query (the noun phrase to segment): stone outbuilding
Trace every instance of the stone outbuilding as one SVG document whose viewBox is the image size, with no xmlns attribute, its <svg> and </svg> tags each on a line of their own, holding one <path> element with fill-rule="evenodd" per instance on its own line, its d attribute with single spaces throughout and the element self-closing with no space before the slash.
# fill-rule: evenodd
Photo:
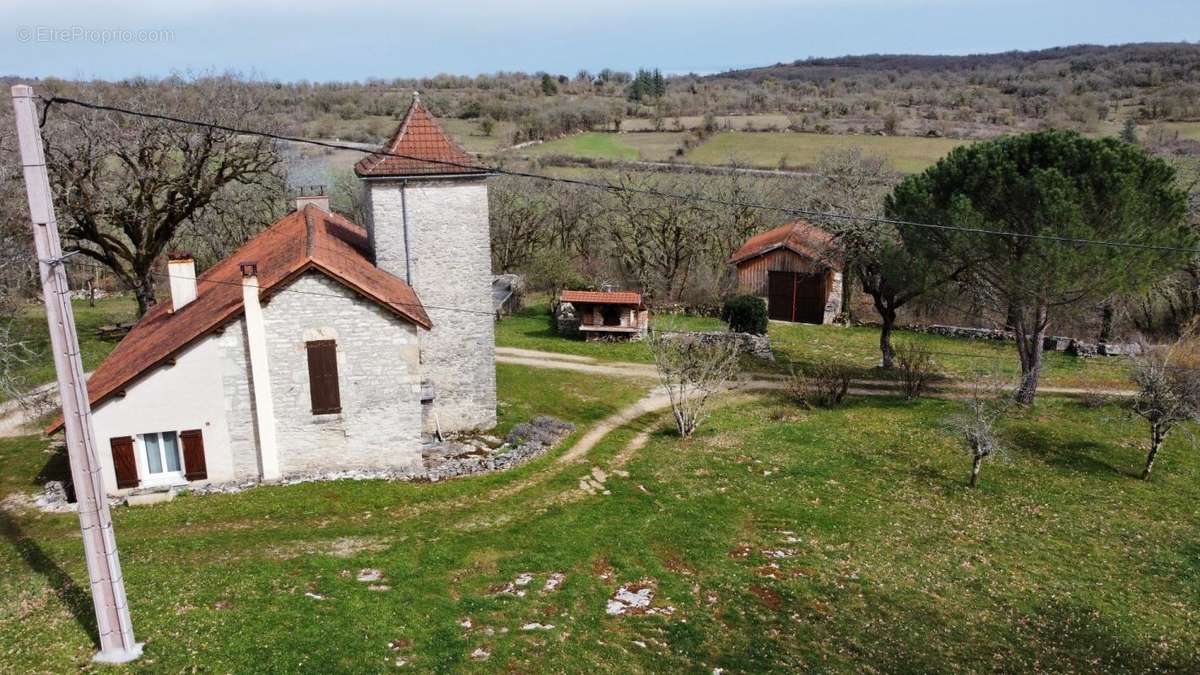
<svg viewBox="0 0 1200 675">
<path fill-rule="evenodd" d="M 767 303 L 769 319 L 782 321 L 827 324 L 834 322 L 841 311 L 842 297 L 842 266 L 832 234 L 802 220 L 778 227 L 751 237 L 727 261 L 736 266 L 738 292 L 760 297 Z"/>
<path fill-rule="evenodd" d="M 578 334 L 589 340 L 607 339 L 628 340 L 642 339 L 648 328 L 648 312 L 640 293 L 624 291 L 589 291 L 565 290 L 559 295 L 558 312 L 560 333 Z"/>
<path fill-rule="evenodd" d="M 493 303 L 486 174 L 444 132 L 415 96 L 410 111 L 383 149 L 355 166 L 368 201 L 369 221 L 360 225 L 328 210 L 328 199 L 303 194 L 295 210 L 197 277 L 192 259 L 174 254 L 168 264 L 172 300 L 153 306 L 90 377 L 88 387 L 104 482 L 110 495 L 139 488 L 284 478 L 295 475 L 363 470 L 422 475 L 422 445 L 432 434 L 493 428 L 496 410 Z"/>
</svg>

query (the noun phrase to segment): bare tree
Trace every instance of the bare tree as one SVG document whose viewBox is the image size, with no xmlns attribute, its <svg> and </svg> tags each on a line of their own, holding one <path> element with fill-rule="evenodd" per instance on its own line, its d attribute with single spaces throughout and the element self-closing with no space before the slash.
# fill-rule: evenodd
<svg viewBox="0 0 1200 675">
<path fill-rule="evenodd" d="M 493 269 L 499 273 L 507 273 L 527 265 L 548 239 L 547 217 L 550 210 L 542 190 L 538 190 L 531 179 L 511 178 L 497 182 L 490 199 Z"/>
<path fill-rule="evenodd" d="M 661 298 L 669 302 L 676 301 L 687 285 L 694 268 L 709 248 L 717 225 L 711 213 L 700 198 L 707 195 L 703 183 L 697 176 L 669 177 L 622 172 L 613 183 L 610 208 L 605 211 L 607 231 L 617 258 L 626 272 L 645 290 L 661 294 Z"/>
<path fill-rule="evenodd" d="M 30 363 L 35 354 L 24 334 L 20 320 L 20 312 L 31 282 L 34 257 L 29 232 L 28 216 L 16 144 L 15 129 L 11 106 L 0 106 L 0 204 L 0 395 L 9 398 L 18 398 L 27 386 L 19 372 Z"/>
<path fill-rule="evenodd" d="M 136 296 L 140 315 L 156 302 L 153 266 L 192 216 L 233 195 L 233 186 L 252 186 L 264 190 L 282 190 L 277 173 L 280 157 L 273 140 L 258 136 L 244 136 L 221 130 L 114 113 L 61 106 L 51 112 L 47 138 L 47 156 L 67 251 L 75 250 L 107 266 Z M 262 128 L 271 126 L 258 115 L 259 102 L 251 89 L 231 76 L 182 82 L 171 79 L 160 84 L 132 81 L 111 92 L 113 102 L 123 107 L 212 123 Z"/>
<path fill-rule="evenodd" d="M 977 374 L 970 383 L 966 403 L 966 411 L 957 417 L 956 422 L 972 460 L 971 472 L 969 482 L 971 488 L 977 487 L 982 465 L 985 459 L 1000 452 L 1001 446 L 995 430 L 996 423 L 1008 412 L 1015 400 L 1010 390 L 995 376 Z"/>
<path fill-rule="evenodd" d="M 1131 405 L 1132 412 L 1147 421 L 1150 428 L 1150 445 L 1141 479 L 1149 479 L 1156 457 L 1168 435 L 1183 422 L 1200 421 L 1200 342 L 1196 335 L 1196 326 L 1194 322 L 1174 344 L 1145 348 L 1133 358 L 1134 376 L 1138 392 Z"/>
<path fill-rule="evenodd" d="M 818 221 L 835 235 L 838 246 L 826 252 L 827 263 L 844 268 L 844 306 L 849 307 L 855 278 L 870 297 L 881 321 L 879 344 L 881 353 L 880 367 L 888 369 L 894 366 L 895 350 L 891 338 L 900 309 L 928 291 L 952 279 L 960 270 L 911 259 L 895 226 L 874 221 L 839 218 Z M 865 217 L 883 216 L 885 197 L 901 177 L 887 165 L 886 157 L 866 154 L 856 146 L 823 154 L 818 165 L 820 179 L 813 200 L 818 209 Z"/>
<path fill-rule="evenodd" d="M 685 437 L 690 436 L 702 421 L 709 398 L 725 387 L 738 371 L 738 348 L 732 341 L 718 340 L 703 340 L 699 336 L 676 332 L 668 328 L 651 330 L 646 340 L 654 359 L 662 385 L 668 392 L 678 433 Z"/>
</svg>

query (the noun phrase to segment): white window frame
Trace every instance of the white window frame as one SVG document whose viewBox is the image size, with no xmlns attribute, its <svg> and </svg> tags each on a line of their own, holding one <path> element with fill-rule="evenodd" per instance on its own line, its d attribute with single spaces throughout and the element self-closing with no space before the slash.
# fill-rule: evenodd
<svg viewBox="0 0 1200 675">
<path fill-rule="evenodd" d="M 142 486 L 174 485 L 186 483 L 184 459 L 180 432 L 176 430 L 164 430 L 166 431 L 141 433 L 135 436 L 137 451 L 137 460 Z M 170 471 L 166 469 L 165 445 L 162 440 L 164 434 L 175 434 L 175 445 L 180 467 L 178 471 Z M 157 473 L 151 473 L 148 457 L 148 447 L 145 439 L 150 436 L 158 436 L 159 461 L 164 470 Z"/>
</svg>

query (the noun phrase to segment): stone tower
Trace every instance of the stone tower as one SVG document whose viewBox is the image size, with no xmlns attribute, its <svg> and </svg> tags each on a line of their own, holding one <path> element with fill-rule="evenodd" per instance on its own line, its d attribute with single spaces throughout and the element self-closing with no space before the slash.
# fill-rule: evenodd
<svg viewBox="0 0 1200 675">
<path fill-rule="evenodd" d="M 433 328 L 420 337 L 420 347 L 423 376 L 424 430 L 447 432 L 489 428 L 495 425 L 496 401 L 494 335 L 487 172 L 475 167 L 476 162 L 442 130 L 415 93 L 413 102 L 400 126 L 380 151 L 356 163 L 355 172 L 364 182 L 369 216 L 367 225 L 376 266 L 409 282 L 432 320 Z"/>
</svg>

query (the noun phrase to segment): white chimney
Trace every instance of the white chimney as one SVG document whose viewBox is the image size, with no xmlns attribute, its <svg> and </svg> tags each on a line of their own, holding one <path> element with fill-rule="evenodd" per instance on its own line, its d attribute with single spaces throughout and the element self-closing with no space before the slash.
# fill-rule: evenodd
<svg viewBox="0 0 1200 675">
<path fill-rule="evenodd" d="M 173 311 L 177 312 L 183 307 L 195 300 L 197 296 L 197 285 L 194 258 L 188 253 L 176 252 L 168 254 L 168 262 L 167 266 Z"/>
<path fill-rule="evenodd" d="M 242 275 L 244 317 L 249 358 L 259 445 L 260 474 L 265 481 L 280 478 L 280 471 L 276 438 L 275 418 L 263 314 L 259 296 L 260 291 L 256 262 L 243 262 L 238 264 Z"/>
<path fill-rule="evenodd" d="M 326 212 L 330 212 L 330 200 L 326 192 L 324 185 L 313 185 L 311 186 L 300 186 L 297 190 L 297 195 L 295 201 L 295 206 L 297 210 L 301 210 L 309 204 L 314 205 Z"/>
</svg>

